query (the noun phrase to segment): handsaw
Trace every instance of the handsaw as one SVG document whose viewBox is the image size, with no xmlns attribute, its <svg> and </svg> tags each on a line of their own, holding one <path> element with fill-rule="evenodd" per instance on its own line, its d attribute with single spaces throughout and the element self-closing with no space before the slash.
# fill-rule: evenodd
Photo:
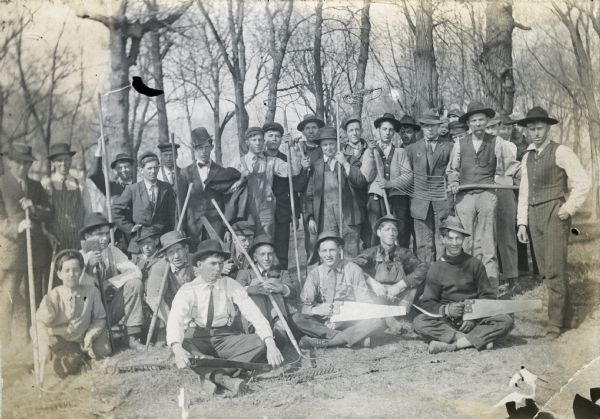
<svg viewBox="0 0 600 419">
<path fill-rule="evenodd" d="M 192 370 L 204 368 L 233 368 L 242 369 L 250 371 L 269 371 L 272 369 L 271 365 L 263 363 L 257 363 L 245 362 L 216 358 L 189 358 L 190 363 L 190 367 Z"/>
<path fill-rule="evenodd" d="M 462 320 L 471 320 L 483 318 L 501 314 L 508 314 L 518 312 L 538 310 L 542 309 L 542 300 L 505 300 L 483 299 L 464 300 L 465 305 Z"/>
</svg>

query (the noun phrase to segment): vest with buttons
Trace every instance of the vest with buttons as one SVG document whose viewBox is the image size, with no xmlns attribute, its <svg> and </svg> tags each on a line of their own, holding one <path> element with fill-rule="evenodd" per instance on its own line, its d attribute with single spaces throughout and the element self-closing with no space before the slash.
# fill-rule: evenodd
<svg viewBox="0 0 600 419">
<path fill-rule="evenodd" d="M 491 184 L 495 183 L 494 179 L 495 175 L 497 162 L 495 152 L 496 141 L 495 137 L 486 133 L 477 153 L 472 142 L 472 134 L 467 136 L 460 140 L 460 184 Z"/>
<path fill-rule="evenodd" d="M 536 205 L 557 199 L 564 199 L 566 191 L 568 191 L 567 184 L 568 179 L 565 171 L 556 164 L 556 151 L 559 145 L 551 140 L 541 153 L 538 154 L 535 150 L 528 151 L 527 158 L 527 173 L 529 184 L 529 205 Z"/>
<path fill-rule="evenodd" d="M 327 161 L 324 166 L 324 172 L 323 195 L 323 202 L 325 207 L 336 206 L 338 205 L 338 182 L 337 173 L 335 170 L 331 170 Z"/>
<path fill-rule="evenodd" d="M 387 158 L 382 150 L 378 148 L 383 164 L 384 172 L 384 176 L 386 180 L 390 180 L 391 163 L 392 163 L 393 158 L 395 150 L 394 144 L 390 145 L 390 150 L 389 154 Z"/>
</svg>

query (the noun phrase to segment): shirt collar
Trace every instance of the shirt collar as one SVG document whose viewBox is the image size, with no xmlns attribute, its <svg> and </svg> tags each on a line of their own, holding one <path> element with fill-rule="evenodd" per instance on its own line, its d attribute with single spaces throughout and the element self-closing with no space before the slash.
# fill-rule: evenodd
<svg viewBox="0 0 600 419">
<path fill-rule="evenodd" d="M 148 190 L 153 187 L 157 186 L 157 182 L 153 184 L 149 183 L 146 179 L 143 179 L 144 184 L 147 190 Z"/>
</svg>

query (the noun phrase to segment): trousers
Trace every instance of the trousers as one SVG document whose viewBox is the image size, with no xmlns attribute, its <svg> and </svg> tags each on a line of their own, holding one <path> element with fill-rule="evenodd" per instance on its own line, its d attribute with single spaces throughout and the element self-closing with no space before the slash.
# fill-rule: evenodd
<svg viewBox="0 0 600 419">
<path fill-rule="evenodd" d="M 274 238 L 275 250 L 277 257 L 279 261 L 279 265 L 280 269 L 287 270 L 289 265 L 288 260 L 290 241 L 290 231 L 291 229 L 290 222 L 277 222 L 275 225 L 274 234 Z"/>
<path fill-rule="evenodd" d="M 516 200 L 513 190 L 498 190 L 496 193 L 498 199 L 496 224 L 497 234 L 497 246 L 498 254 L 502 268 L 502 272 L 505 278 L 518 278 L 518 256 L 516 230 Z"/>
<path fill-rule="evenodd" d="M 477 324 L 465 337 L 476 349 L 481 350 L 489 343 L 508 334 L 512 328 L 513 322 L 512 317 L 506 314 L 503 314 L 476 320 Z M 445 318 L 436 318 L 430 317 L 424 314 L 420 314 L 413 320 L 413 330 L 427 340 L 435 340 L 447 343 L 453 343 L 456 339 L 457 327 L 449 320 Z"/>
<path fill-rule="evenodd" d="M 109 290 L 116 291 L 110 300 L 111 301 L 107 301 L 107 313 L 113 326 L 118 322 L 122 322 L 126 326 L 128 335 L 135 335 L 141 333 L 144 319 L 143 316 L 143 308 L 144 286 L 141 280 L 137 279 L 129 279 L 122 287 L 117 290 L 109 286 Z"/>
<path fill-rule="evenodd" d="M 326 326 L 321 317 L 300 313 L 295 313 L 292 317 L 294 323 L 299 330 L 307 336 L 324 339 L 331 339 L 340 335 L 349 347 L 354 345 L 371 336 L 375 336 L 385 330 L 386 326 L 384 321 L 380 319 L 372 319 L 356 321 L 336 323 L 335 329 Z"/>
<path fill-rule="evenodd" d="M 545 277 L 545 281 L 548 292 L 548 308 L 549 328 L 558 331 L 572 320 L 572 309 L 566 271 L 568 244 L 568 237 L 570 232 L 571 218 L 563 221 L 558 218 L 558 211 L 564 200 L 555 200 L 537 205 L 528 207 L 528 220 L 532 241 L 540 272 Z"/>
<path fill-rule="evenodd" d="M 440 214 L 432 205 L 430 205 L 425 220 L 414 219 L 414 227 L 417 250 L 417 256 L 421 261 L 428 262 L 432 262 L 438 259 L 443 255 L 444 249 L 441 239 L 440 226 L 441 225 Z"/>
</svg>

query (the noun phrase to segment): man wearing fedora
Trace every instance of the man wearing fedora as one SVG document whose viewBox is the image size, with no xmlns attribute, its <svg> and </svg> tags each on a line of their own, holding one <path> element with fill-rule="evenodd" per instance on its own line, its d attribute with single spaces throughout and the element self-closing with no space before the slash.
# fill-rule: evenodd
<svg viewBox="0 0 600 419">
<path fill-rule="evenodd" d="M 178 291 L 174 298 L 167 324 L 167 342 L 173 353 L 178 368 L 190 367 L 190 358 L 217 358 L 245 362 L 261 362 L 265 356 L 270 365 L 277 367 L 283 363 L 283 358 L 274 340 L 272 331 L 266 319 L 241 285 L 233 279 L 222 275 L 223 262 L 231 256 L 216 240 L 206 240 L 200 244 L 191 259 L 197 274 L 193 281 L 185 284 Z M 234 395 L 244 390 L 245 384 L 241 378 L 230 377 L 238 370 L 231 368 L 224 368 L 205 373 L 205 384 L 212 382 L 212 392 L 218 384 Z M 256 334 L 244 334 L 235 326 L 236 306 L 244 317 L 253 325 Z"/>
<path fill-rule="evenodd" d="M 365 215 L 361 208 L 361 191 L 366 188 L 367 182 L 358 163 L 350 164 L 342 152 L 337 153 L 337 134 L 335 128 L 326 127 L 319 129 L 319 136 L 316 140 L 323 151 L 323 157 L 316 161 L 313 166 L 313 172 L 309 179 L 306 194 L 305 215 L 308 221 L 308 231 L 315 236 L 324 231 L 340 231 L 347 245 L 346 250 L 349 255 L 354 257 L 358 254 L 360 238 L 360 225 L 365 221 Z M 342 208 L 339 207 L 338 171 L 341 171 L 342 189 Z M 340 226 L 340 210 L 341 212 L 343 225 Z"/>
<path fill-rule="evenodd" d="M 169 184 L 178 195 L 177 197 L 180 204 L 180 209 L 183 204 L 187 190 L 187 184 L 181 175 L 181 168 L 177 165 L 178 151 L 180 145 L 176 143 L 173 152 L 173 147 L 171 143 L 159 143 L 158 145 L 160 161 L 160 168 L 157 179 Z M 177 187 L 174 185 L 177 179 Z"/>
<path fill-rule="evenodd" d="M 398 147 L 406 147 L 415 142 L 419 139 L 420 135 L 421 127 L 415 120 L 411 115 L 405 114 L 399 121 L 399 130 L 398 132 L 401 140 L 400 144 L 397 144 Z"/>
<path fill-rule="evenodd" d="M 134 170 L 133 166 L 135 161 L 128 153 L 118 153 L 110 164 L 110 168 L 116 172 L 116 179 L 109 182 L 110 193 L 112 198 L 118 197 L 124 190 L 126 186 L 133 183 L 134 179 Z M 105 184 L 102 160 L 102 149 L 101 138 L 99 138 L 97 147 L 95 153 L 95 163 L 89 178 L 103 195 L 105 192 Z M 107 144 L 109 139 L 105 138 Z"/>
<path fill-rule="evenodd" d="M 522 161 L 523 165 L 517 211 L 518 239 L 525 244 L 528 240 L 527 227 L 529 227 L 540 271 L 544 275 L 548 292 L 548 317 L 547 336 L 554 338 L 558 337 L 563 329 L 573 326 L 572 307 L 570 299 L 567 272 L 568 239 L 573 216 L 584 202 L 591 186 L 590 179 L 576 156 L 569 147 L 554 142 L 549 134 L 550 127 L 558 123 L 556 119 L 549 117 L 547 111 L 537 106 L 528 111 L 526 117 L 518 121 L 519 125 L 526 128 L 528 137 L 531 143 Z"/>
<path fill-rule="evenodd" d="M 219 236 L 223 237 L 224 229 L 222 221 L 218 213 L 211 203 L 211 199 L 215 199 L 222 210 L 230 200 L 231 189 L 240 179 L 241 175 L 239 171 L 233 168 L 224 168 L 211 160 L 211 154 L 213 147 L 213 141 L 205 127 L 197 127 L 191 133 L 191 144 L 194 150 L 195 162 L 186 167 L 182 171 L 183 177 L 188 184 L 192 184 L 192 189 L 183 225 L 186 236 L 190 238 L 190 246 L 193 251 L 202 240 L 208 239 L 208 234 L 202 222 L 203 215 Z"/>
<path fill-rule="evenodd" d="M 256 237 L 248 252 L 262 275 L 261 278 L 257 278 L 253 270 L 249 269 L 242 270 L 237 273 L 236 279 L 246 290 L 248 294 L 268 321 L 273 331 L 276 341 L 282 344 L 287 341 L 285 329 L 280 321 L 277 313 L 267 295 L 272 294 L 285 319 L 289 324 L 289 316 L 296 311 L 295 301 L 300 291 L 299 279 L 293 280 L 287 270 L 277 269 L 277 261 L 274 242 L 266 235 Z M 250 333 L 253 329 L 244 318 L 243 323 L 246 333 Z"/>
<path fill-rule="evenodd" d="M 0 314 L 3 342 L 9 342 L 11 335 L 11 322 L 14 304 L 24 304 L 27 308 L 28 329 L 31 324 L 29 305 L 29 287 L 27 279 L 28 263 L 26 244 L 26 230 L 30 228 L 32 240 L 32 258 L 36 303 L 36 308 L 43 296 L 42 291 L 43 274 L 49 263 L 49 244 L 42 224 L 50 221 L 53 213 L 49 200 L 41 184 L 29 178 L 28 174 L 34 160 L 30 146 L 14 142 L 6 156 L 8 169 L 0 178 L 0 279 Z M 24 280 L 25 296 L 21 297 L 19 289 Z M 25 210 L 29 210 L 30 220 L 25 220 Z"/>
<path fill-rule="evenodd" d="M 113 215 L 116 225 L 127 237 L 129 241 L 129 253 L 140 253 L 136 240 L 139 229 L 153 225 L 164 233 L 172 230 L 175 224 L 176 212 L 176 198 L 172 186 L 157 179 L 160 166 L 158 156 L 152 152 L 144 152 L 139 159 L 139 168 L 143 179 L 133 185 L 128 185 L 120 196 L 116 198 L 113 207 Z"/>
<path fill-rule="evenodd" d="M 398 236 L 397 221 L 392 215 L 386 215 L 375 223 L 375 233 L 379 239 L 379 245 L 372 247 L 361 252 L 353 261 L 364 271 L 367 284 L 376 296 L 377 302 L 381 304 L 406 304 L 410 307 L 425 278 L 428 267 L 427 263 L 420 261 L 409 249 L 400 247 L 396 244 Z M 401 331 L 401 323 L 392 318 L 387 318 L 386 323 L 392 333 Z"/>
<path fill-rule="evenodd" d="M 510 143 L 500 137 L 487 134 L 485 130 L 487 122 L 495 115 L 495 111 L 476 101 L 469 104 L 467 112 L 459 118 L 459 122 L 467 123 L 470 132 L 462 139 L 454 144 L 447 170 L 449 188 L 454 196 L 456 213 L 465 227 L 470 231 L 471 236 L 464 241 L 465 250 L 482 261 L 493 287 L 498 290 L 498 265 L 496 253 L 497 234 L 496 229 L 497 195 L 493 187 L 497 175 L 516 182 L 515 177 L 518 177 L 520 167 Z M 468 188 L 459 191 L 459 185 Z"/>
<path fill-rule="evenodd" d="M 371 346 L 371 338 L 381 333 L 385 328 L 385 322 L 381 319 L 371 319 L 338 323 L 334 325 L 329 325 L 329 319 L 336 311 L 336 306 L 345 301 L 372 303 L 373 299 L 364 278 L 364 274 L 360 267 L 353 262 L 342 259 L 342 250 L 344 246 L 344 241 L 335 231 L 325 231 L 319 235 L 316 243 L 315 252 L 321 260 L 321 264 L 312 269 L 308 275 L 300 295 L 301 304 L 301 311 L 294 314 L 293 319 L 295 325 L 304 334 L 299 343 L 300 347 L 305 349 L 344 346 L 350 347 L 360 344 L 367 347 Z"/>
<path fill-rule="evenodd" d="M 87 192 L 75 177 L 70 174 L 72 159 L 76 152 L 71 150 L 68 143 L 55 143 L 50 146 L 48 158 L 51 166 L 51 175 L 42 179 L 41 182 L 49 198 L 54 211 L 52 218 L 46 225 L 59 242 L 57 250 L 66 249 L 76 249 L 80 247 L 78 232 L 82 226 L 86 205 L 83 200 L 89 203 L 89 197 Z"/>
<path fill-rule="evenodd" d="M 419 119 L 424 137 L 406 148 L 408 160 L 413 172 L 413 181 L 414 195 L 410 200 L 411 215 L 413 219 L 418 258 L 425 262 L 431 262 L 439 258 L 443 252 L 440 230 L 441 220 L 450 214 L 447 200 L 435 200 L 430 198 L 433 192 L 443 195 L 444 179 L 454 142 L 440 140 L 438 130 L 441 123 L 440 118 L 432 112 L 425 112 Z M 431 188 L 437 188 L 437 191 L 432 191 Z"/>
<path fill-rule="evenodd" d="M 161 323 L 157 325 L 157 342 L 164 342 L 166 337 L 166 326 L 170 308 L 173 300 L 177 292 L 183 284 L 190 282 L 194 279 L 195 275 L 190 260 L 190 256 L 188 244 L 189 239 L 177 231 L 170 231 L 160 236 L 161 249 L 156 254 L 157 262 L 152 265 L 148 274 L 148 278 L 145 285 L 145 301 L 153 312 L 158 307 L 158 317 Z M 165 270 L 168 269 L 166 287 L 163 292 L 163 296 L 160 296 L 160 289 Z"/>
<path fill-rule="evenodd" d="M 301 209 L 299 200 L 300 192 L 305 190 L 308 180 L 310 161 L 308 157 L 300 158 L 297 148 L 293 146 L 290 135 L 284 135 L 284 128 L 278 122 L 268 122 L 263 125 L 262 129 L 264 133 L 265 145 L 264 155 L 267 159 L 276 158 L 286 163 L 288 162 L 287 155 L 279 150 L 284 136 L 286 141 L 285 147 L 290 147 L 292 177 L 294 196 L 290 197 L 289 181 L 288 177 L 282 177 L 277 172 L 273 174 L 272 189 L 275 200 L 275 223 L 273 240 L 281 269 L 287 269 L 290 237 L 290 222 L 297 222 L 297 219 L 292 221 L 291 200 L 294 198 L 296 217 L 299 218 Z"/>
<path fill-rule="evenodd" d="M 398 240 L 400 246 L 408 248 L 412 231 L 412 221 L 410 213 L 408 190 L 412 182 L 412 174 L 405 149 L 394 145 L 392 141 L 393 137 L 400 129 L 400 122 L 391 113 L 386 113 L 381 117 L 377 118 L 374 122 L 374 127 L 378 129 L 379 139 L 377 146 L 373 150 L 374 158 L 380 160 L 380 167 L 383 167 L 383 177 L 377 177 L 370 184 L 368 192 L 367 211 L 368 221 L 373 227 L 377 220 L 386 214 L 386 209 L 383 198 L 384 190 L 387 195 L 391 213 L 398 221 L 398 229 L 399 233 Z"/>
<path fill-rule="evenodd" d="M 142 227 L 138 233 L 136 240 L 140 253 L 132 255 L 132 261 L 142 271 L 144 283 L 147 280 L 149 271 L 152 265 L 157 261 L 156 254 L 160 243 L 159 238 L 162 234 L 161 230 L 155 226 L 151 226 L 147 227 Z"/>
<path fill-rule="evenodd" d="M 82 250 L 85 263 L 85 273 L 80 284 L 97 286 L 104 295 L 107 306 L 105 308 L 112 327 L 120 322 L 124 325 L 126 334 L 126 343 L 130 348 L 139 349 L 141 345 L 141 336 L 143 325 L 143 300 L 144 286 L 142 280 L 142 272 L 121 250 L 110 244 L 109 232 L 115 223 L 109 223 L 102 214 L 92 213 L 86 215 L 79 237 L 84 240 Z"/>
<path fill-rule="evenodd" d="M 417 305 L 428 312 L 418 315 L 413 322 L 414 331 L 429 342 L 429 353 L 449 352 L 474 347 L 478 350 L 493 347 L 493 341 L 508 334 L 512 327 L 513 319 L 509 314 L 502 314 L 475 320 L 462 320 L 465 309 L 465 299 L 496 299 L 496 289 L 491 285 L 482 262 L 463 251 L 463 241 L 470 234 L 462 225 L 458 217 L 448 216 L 442 225 L 442 238 L 445 250 L 442 258 L 431 265 L 427 274 L 424 291 Z"/>
</svg>

